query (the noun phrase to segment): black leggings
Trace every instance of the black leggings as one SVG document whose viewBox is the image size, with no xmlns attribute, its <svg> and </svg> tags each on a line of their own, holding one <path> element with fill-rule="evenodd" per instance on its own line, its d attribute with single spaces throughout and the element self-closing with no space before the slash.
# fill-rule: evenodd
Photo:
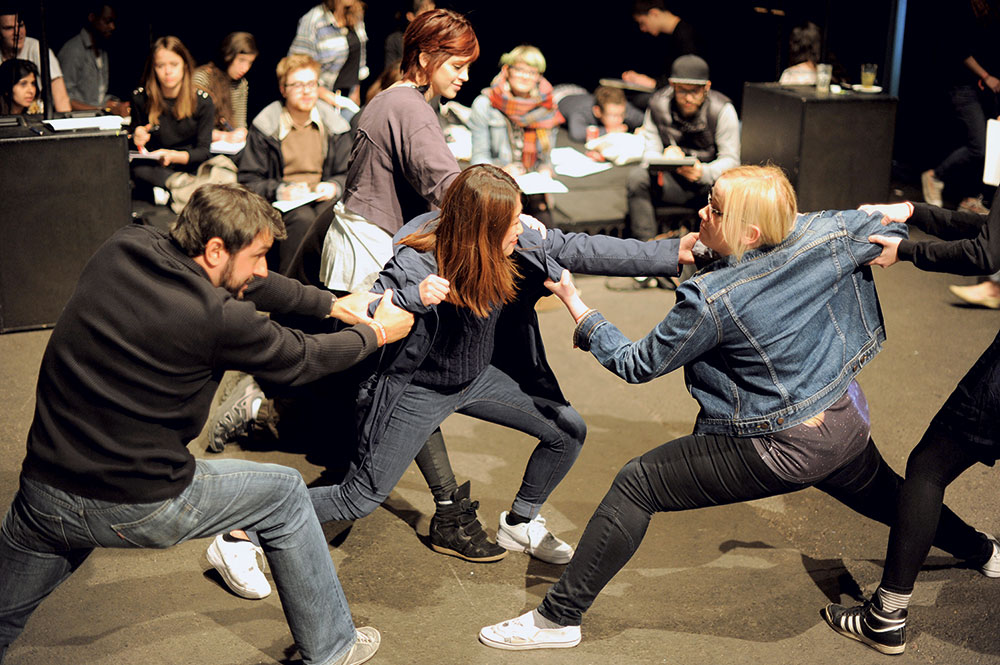
<svg viewBox="0 0 1000 665">
<path fill-rule="evenodd" d="M 932 428 L 928 430 L 907 459 L 906 476 L 899 495 L 897 523 L 891 528 L 881 586 L 890 591 L 903 594 L 911 594 L 917 576 L 934 541 L 942 513 L 945 488 L 966 470 L 979 461 L 957 442 Z M 972 558 L 985 553 L 982 548 L 992 548 L 989 542 L 980 536 L 980 551 L 964 558 Z"/>
<path fill-rule="evenodd" d="M 577 625 L 600 591 L 629 560 L 641 542 L 653 513 L 735 503 L 792 492 L 812 485 L 786 481 L 769 469 L 757 452 L 750 438 L 715 435 L 690 435 L 667 443 L 627 463 L 619 473 L 586 528 L 572 560 L 557 583 L 549 591 L 538 610 L 544 617 L 561 625 Z M 814 485 L 861 514 L 885 524 L 892 524 L 901 479 L 883 460 L 871 439 L 860 454 Z M 978 555 L 982 542 L 979 534 L 944 507 L 934 544 L 960 559 Z"/>
</svg>

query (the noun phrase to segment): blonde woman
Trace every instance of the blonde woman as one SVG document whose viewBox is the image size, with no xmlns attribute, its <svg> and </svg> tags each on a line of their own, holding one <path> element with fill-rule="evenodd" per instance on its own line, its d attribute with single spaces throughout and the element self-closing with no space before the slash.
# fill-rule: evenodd
<svg viewBox="0 0 1000 665">
<path fill-rule="evenodd" d="M 690 392 L 702 408 L 691 435 L 670 441 L 625 464 L 585 529 L 572 561 L 535 611 L 480 630 L 481 642 L 500 649 L 570 648 L 581 641 L 580 621 L 602 589 L 628 561 L 642 540 L 652 514 L 753 500 L 815 486 L 867 517 L 892 524 L 900 478 L 886 465 L 869 434 L 868 406 L 854 376 L 877 354 L 885 338 L 882 316 L 868 263 L 879 256 L 881 247 L 868 242 L 869 234 L 906 237 L 902 224 L 881 225 L 881 216 L 854 211 L 796 214 L 796 195 L 783 173 L 774 167 L 743 166 L 723 173 L 700 211 L 700 241 L 721 256 L 677 289 L 677 302 L 660 324 L 644 338 L 633 343 L 597 312 L 584 305 L 566 272 L 559 283 L 548 283 L 578 322 L 573 341 L 615 374 L 632 383 L 647 382 L 683 366 Z M 945 509 L 934 544 L 961 559 L 975 559 L 982 550 L 982 536 Z"/>
</svg>

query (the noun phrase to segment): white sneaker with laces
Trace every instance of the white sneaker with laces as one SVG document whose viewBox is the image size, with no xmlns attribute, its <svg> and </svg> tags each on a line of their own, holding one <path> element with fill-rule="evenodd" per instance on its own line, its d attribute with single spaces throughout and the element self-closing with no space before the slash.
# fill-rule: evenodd
<svg viewBox="0 0 1000 665">
<path fill-rule="evenodd" d="M 545 519 L 539 515 L 528 522 L 512 526 L 507 523 L 508 511 L 503 511 L 500 516 L 496 543 L 510 551 L 525 552 L 532 556 L 546 562 L 556 564 L 566 564 L 571 560 L 574 553 L 572 546 L 552 535 L 545 526 Z"/>
<path fill-rule="evenodd" d="M 206 553 L 207 559 L 220 574 L 227 585 L 235 594 L 248 599 L 263 599 L 271 593 L 271 587 L 262 569 L 266 569 L 266 560 L 262 549 L 250 541 L 239 540 L 227 541 L 222 534 L 213 540 Z"/>
<path fill-rule="evenodd" d="M 509 650 L 521 650 L 551 648 L 569 648 L 578 645 L 581 640 L 581 626 L 571 626 L 551 628 L 540 627 L 536 624 L 555 625 L 540 616 L 535 609 L 521 616 L 504 622 L 482 628 L 479 634 L 479 639 L 483 644 L 495 648 Z"/>
<path fill-rule="evenodd" d="M 979 569 L 982 574 L 991 578 L 996 578 L 1000 577 L 1000 543 L 993 535 L 981 532 L 993 543 L 993 554 Z"/>
<path fill-rule="evenodd" d="M 381 636 L 378 630 L 373 627 L 362 627 L 356 629 L 356 640 L 351 649 L 332 665 L 360 665 L 371 659 L 379 649 Z"/>
</svg>

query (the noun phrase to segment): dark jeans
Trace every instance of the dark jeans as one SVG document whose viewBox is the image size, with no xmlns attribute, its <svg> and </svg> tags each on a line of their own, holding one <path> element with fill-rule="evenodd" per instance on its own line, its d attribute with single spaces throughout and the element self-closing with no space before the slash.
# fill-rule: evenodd
<svg viewBox="0 0 1000 665">
<path fill-rule="evenodd" d="M 630 172 L 627 183 L 627 194 L 629 221 L 629 230 L 631 237 L 643 240 L 650 240 L 660 232 L 655 213 L 655 206 L 664 204 L 698 209 L 705 205 L 707 195 L 712 186 L 696 182 L 692 183 L 685 178 L 678 176 L 672 171 L 658 171 L 641 166 L 633 168 Z M 658 174 L 662 174 L 662 185 L 659 183 L 660 179 Z"/>
<path fill-rule="evenodd" d="M 457 412 L 514 429 L 538 437 L 539 441 L 528 461 L 520 488 L 513 504 L 514 513 L 534 519 L 542 505 L 576 460 L 584 441 L 586 428 L 582 418 L 571 406 L 527 395 L 514 380 L 493 366 L 488 366 L 481 374 L 464 388 L 448 391 L 410 384 L 395 403 L 387 426 L 378 441 L 364 441 L 361 462 L 341 485 L 310 488 L 310 495 L 320 521 L 358 519 L 372 512 L 383 502 L 430 436 L 450 414 Z"/>
<path fill-rule="evenodd" d="M 899 518 L 890 533 L 885 566 L 881 585 L 891 592 L 910 593 L 932 543 L 934 531 L 941 513 L 945 488 L 963 472 L 977 462 L 992 465 L 1000 456 L 1000 442 L 997 437 L 1000 420 L 1000 336 L 999 334 L 957 386 L 908 458 L 905 479 L 900 494 L 898 508 Z"/>
<path fill-rule="evenodd" d="M 545 617 L 561 625 L 579 625 L 583 615 L 603 588 L 628 561 L 641 543 L 653 513 L 735 503 L 797 491 L 811 485 L 786 481 L 770 470 L 758 454 L 750 438 L 712 435 L 691 435 L 666 443 L 627 463 L 619 473 L 588 524 L 572 560 L 556 584 L 550 589 L 538 610 Z M 814 485 L 861 514 L 885 524 L 893 523 L 900 479 L 883 460 L 871 439 L 867 447 L 856 457 Z M 946 509 L 934 543 L 959 557 L 978 550 L 981 540 L 975 531 Z"/>
<path fill-rule="evenodd" d="M 282 216 L 287 235 L 286 239 L 279 241 L 275 241 L 267 256 L 268 268 L 283 275 L 297 277 L 291 274 L 293 262 L 299 249 L 308 238 L 315 222 L 320 218 L 327 228 L 332 218 L 334 201 L 324 201 L 305 204 L 289 211 Z M 322 239 L 325 235 L 325 228 L 319 240 L 320 250 L 322 246 Z M 318 276 L 318 268 L 313 267 L 314 272 Z M 301 264 L 303 256 L 298 259 Z"/>
<path fill-rule="evenodd" d="M 934 170 L 936 177 L 954 187 L 961 197 L 974 196 L 981 193 L 983 164 L 985 152 L 987 117 L 995 117 L 994 109 L 996 105 L 994 93 L 979 91 L 974 85 L 958 85 L 950 89 L 949 94 L 956 116 L 964 127 L 966 136 L 965 143 L 950 153 Z"/>
</svg>

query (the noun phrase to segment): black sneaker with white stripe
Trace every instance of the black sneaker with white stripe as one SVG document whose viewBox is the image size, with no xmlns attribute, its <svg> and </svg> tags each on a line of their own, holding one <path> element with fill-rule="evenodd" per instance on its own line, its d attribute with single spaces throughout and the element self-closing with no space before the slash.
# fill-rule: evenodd
<svg viewBox="0 0 1000 665">
<path fill-rule="evenodd" d="M 848 607 L 836 604 L 827 604 L 822 613 L 824 618 L 831 627 L 840 634 L 860 642 L 884 654 L 893 655 L 903 654 L 905 647 L 905 623 L 907 611 L 903 609 L 888 612 L 877 606 L 874 601 L 868 601 L 860 606 Z"/>
</svg>

